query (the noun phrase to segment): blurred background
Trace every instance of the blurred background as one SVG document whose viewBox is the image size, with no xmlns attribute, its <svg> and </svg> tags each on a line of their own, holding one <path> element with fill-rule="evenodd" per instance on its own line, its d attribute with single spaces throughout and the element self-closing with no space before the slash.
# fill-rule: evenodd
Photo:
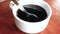
<svg viewBox="0 0 60 34">
<path fill-rule="evenodd" d="M 0 0 L 0 34 L 27 34 L 19 30 L 16 26 L 14 21 L 14 17 L 12 13 L 12 11 L 9 6 L 9 2 L 12 0 Z M 45 30 L 42 30 L 44 31 L 37 33 L 40 34 L 60 34 L 60 0 L 43 0 L 45 1 L 51 6 L 52 10 L 52 15 L 48 25 Z M 37 1 L 38 1 L 39 0 L 37 0 Z"/>
</svg>

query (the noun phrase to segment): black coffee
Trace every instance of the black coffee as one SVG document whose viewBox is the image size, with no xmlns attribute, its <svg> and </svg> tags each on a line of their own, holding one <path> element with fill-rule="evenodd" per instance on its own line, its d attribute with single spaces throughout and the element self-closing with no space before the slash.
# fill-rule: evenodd
<svg viewBox="0 0 60 34">
<path fill-rule="evenodd" d="M 26 11 L 31 14 L 35 14 L 33 15 L 29 15 L 25 12 L 21 11 L 23 10 L 18 9 L 17 12 L 17 16 L 21 19 L 25 21 L 32 22 L 38 22 L 43 20 L 47 18 L 47 14 L 45 9 L 39 6 L 35 5 L 25 5 L 23 6 Z M 34 15 L 35 15 L 35 16 L 34 17 Z M 35 17 L 36 16 L 38 17 Z"/>
</svg>

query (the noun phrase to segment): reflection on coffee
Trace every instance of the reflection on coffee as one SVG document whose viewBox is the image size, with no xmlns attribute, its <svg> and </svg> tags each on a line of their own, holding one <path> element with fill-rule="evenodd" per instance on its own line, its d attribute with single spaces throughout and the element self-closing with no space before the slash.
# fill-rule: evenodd
<svg viewBox="0 0 60 34">
<path fill-rule="evenodd" d="M 21 11 L 23 10 L 18 9 L 17 12 L 17 17 L 18 17 L 23 20 L 29 22 L 38 22 L 43 20 L 47 18 L 47 14 L 45 9 L 39 6 L 35 5 L 25 5 L 23 6 L 26 11 L 31 14 L 35 14 L 33 15 L 29 15 L 25 12 Z M 34 17 L 34 15 L 35 15 L 35 16 Z M 38 17 L 35 17 L 36 16 Z"/>
</svg>

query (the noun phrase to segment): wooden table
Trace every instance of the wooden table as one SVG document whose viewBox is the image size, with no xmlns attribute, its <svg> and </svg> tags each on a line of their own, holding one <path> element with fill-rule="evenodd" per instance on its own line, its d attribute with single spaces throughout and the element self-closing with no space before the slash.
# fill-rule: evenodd
<svg viewBox="0 0 60 34">
<path fill-rule="evenodd" d="M 10 8 L 9 7 L 9 2 L 12 0 L 7 0 L 4 2 L 0 3 L 0 34 L 27 34 L 19 30 L 16 26 L 14 21 L 14 17 Z M 50 7 L 51 5 L 52 11 L 53 12 L 50 20 L 48 25 L 46 29 L 39 33 L 37 34 L 60 34 L 60 1 L 56 0 L 45 0 L 48 4 L 49 2 Z"/>
</svg>

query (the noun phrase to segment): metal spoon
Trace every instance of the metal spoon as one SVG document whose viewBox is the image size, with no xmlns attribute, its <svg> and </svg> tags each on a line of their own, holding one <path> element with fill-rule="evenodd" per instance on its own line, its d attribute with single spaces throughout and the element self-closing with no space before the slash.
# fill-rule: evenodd
<svg viewBox="0 0 60 34">
<path fill-rule="evenodd" d="M 26 11 L 22 5 L 20 5 L 20 9 L 27 14 L 28 14 L 27 17 L 29 16 L 33 16 L 37 18 L 39 18 L 34 14 L 30 13 Z M 19 5 L 19 3 L 17 1 L 13 0 L 12 1 L 17 5 Z"/>
</svg>

